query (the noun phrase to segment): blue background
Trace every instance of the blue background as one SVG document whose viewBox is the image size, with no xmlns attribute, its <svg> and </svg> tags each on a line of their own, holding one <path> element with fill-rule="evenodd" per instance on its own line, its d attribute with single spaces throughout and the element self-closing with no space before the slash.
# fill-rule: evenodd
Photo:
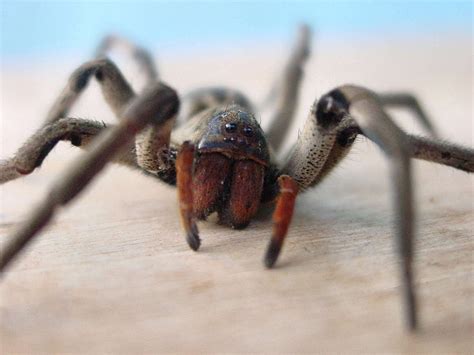
<svg viewBox="0 0 474 355">
<path fill-rule="evenodd" d="M 112 32 L 120 32 L 147 46 L 164 48 L 195 47 L 202 44 L 233 43 L 243 41 L 259 43 L 263 40 L 274 41 L 293 33 L 296 24 L 304 20 L 326 37 L 331 36 L 348 38 L 352 36 L 365 37 L 422 34 L 437 34 L 456 31 L 472 33 L 473 6 L 471 1 L 326 1 L 240 1 L 236 2 L 224 1 L 204 2 L 200 1 L 114 2 L 84 1 L 80 2 L 60 1 L 1 1 L 1 54 L 3 58 L 60 53 L 67 54 L 92 49 L 102 35 Z"/>
</svg>

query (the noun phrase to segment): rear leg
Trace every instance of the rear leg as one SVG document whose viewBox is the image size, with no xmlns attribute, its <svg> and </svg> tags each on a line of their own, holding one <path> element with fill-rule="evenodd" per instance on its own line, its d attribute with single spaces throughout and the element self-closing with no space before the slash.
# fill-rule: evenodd
<svg viewBox="0 0 474 355">
<path fill-rule="evenodd" d="M 67 116 L 73 106 L 87 86 L 91 77 L 95 77 L 100 84 L 105 100 L 117 117 L 120 117 L 123 110 L 135 95 L 131 87 L 115 64 L 111 61 L 107 59 L 99 59 L 84 63 L 72 73 L 65 88 L 62 91 L 50 110 L 45 121 L 44 126 Z"/>
<path fill-rule="evenodd" d="M 91 77 L 95 76 L 101 86 L 105 99 L 117 117 L 119 117 L 123 109 L 135 95 L 131 87 L 115 64 L 105 57 L 109 51 L 115 47 L 120 47 L 131 53 L 133 58 L 138 62 L 140 68 L 146 73 L 147 86 L 155 83 L 158 79 L 158 73 L 153 61 L 152 57 L 147 50 L 136 45 L 135 44 L 117 36 L 107 36 L 101 42 L 96 50 L 95 55 L 97 59 L 85 63 L 73 72 L 67 84 L 50 110 L 45 121 L 45 125 L 67 116 L 71 108 L 86 87 Z"/>
<path fill-rule="evenodd" d="M 273 149 L 278 152 L 280 149 L 293 118 L 296 109 L 300 86 L 303 76 L 303 66 L 309 54 L 311 37 L 309 27 L 302 25 L 299 30 L 295 46 L 276 84 L 271 90 L 267 102 L 263 105 L 271 107 L 270 118 L 266 134 L 270 144 Z"/>
<path fill-rule="evenodd" d="M 152 56 L 148 50 L 124 38 L 114 35 L 109 35 L 102 40 L 96 50 L 95 57 L 100 58 L 106 57 L 108 52 L 115 48 L 122 49 L 136 61 L 141 71 L 145 74 L 147 85 L 155 83 L 158 79 L 159 75 Z"/>
<path fill-rule="evenodd" d="M 247 98 L 247 97 L 237 90 L 220 87 L 211 87 L 207 88 L 201 88 L 192 91 L 183 96 L 181 109 L 177 121 L 177 125 L 180 125 L 186 122 L 200 112 L 212 108 L 220 106 L 230 106 L 234 104 L 239 105 L 250 112 L 254 112 L 253 104 Z"/>
</svg>

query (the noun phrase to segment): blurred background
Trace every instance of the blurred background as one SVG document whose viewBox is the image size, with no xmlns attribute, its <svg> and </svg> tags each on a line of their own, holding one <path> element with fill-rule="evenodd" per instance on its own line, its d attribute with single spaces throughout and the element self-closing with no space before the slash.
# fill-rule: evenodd
<svg viewBox="0 0 474 355">
<path fill-rule="evenodd" d="M 9 93 L 17 91 L 9 85 L 11 73 L 15 72 L 15 82 L 25 78 L 34 95 L 45 95 L 44 103 L 54 99 L 55 93 L 47 93 L 40 89 L 46 81 L 52 85 L 57 78 L 57 91 L 73 68 L 90 59 L 100 39 L 105 35 L 112 33 L 123 35 L 150 50 L 154 56 L 163 79 L 181 92 L 200 85 L 224 85 L 241 89 L 257 102 L 261 101 L 276 78 L 288 55 L 297 26 L 304 21 L 314 30 L 313 54 L 308 63 L 306 77 L 311 77 L 311 81 L 305 80 L 302 95 L 305 113 L 313 99 L 335 86 L 350 82 L 368 86 L 376 90 L 411 90 L 423 96 L 426 90 L 440 90 L 440 95 L 455 91 L 456 95 L 471 94 L 471 83 L 463 79 L 472 72 L 472 27 L 473 1 L 202 1 L 17 1 L 3 0 L 0 5 L 1 16 L 0 49 L 3 100 L 2 115 L 8 114 Z M 135 67 L 113 51 L 110 56 L 116 61 L 135 87 L 140 86 L 140 76 Z M 94 111 L 104 119 L 113 118 L 105 107 L 97 101 L 99 111 Z M 39 104 L 39 112 L 45 112 L 48 108 Z M 8 143 L 8 137 L 3 140 L 3 150 Z M 456 98 L 450 95 L 447 104 Z M 298 114 L 303 120 L 305 114 Z M 416 73 L 416 81 L 411 72 Z"/>
<path fill-rule="evenodd" d="M 472 28 L 472 1 L 266 1 L 110 1 L 16 1 L 4 0 L 1 4 L 1 57 L 6 61 L 27 57 L 57 56 L 74 55 L 90 51 L 100 37 L 111 32 L 119 32 L 137 40 L 147 47 L 179 51 L 219 46 L 232 47 L 250 43 L 261 45 L 280 41 L 293 31 L 295 24 L 303 21 L 311 25 L 321 37 L 349 41 L 355 38 L 386 38 L 419 35 L 438 35 L 470 32 Z"/>
</svg>

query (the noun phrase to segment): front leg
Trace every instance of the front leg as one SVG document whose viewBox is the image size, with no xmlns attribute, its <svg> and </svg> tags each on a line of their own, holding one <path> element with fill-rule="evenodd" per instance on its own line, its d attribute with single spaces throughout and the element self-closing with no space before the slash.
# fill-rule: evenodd
<svg viewBox="0 0 474 355">
<path fill-rule="evenodd" d="M 282 172 L 289 175 L 297 180 L 302 190 L 318 183 L 347 153 L 357 133 L 362 132 L 381 147 L 390 159 L 392 176 L 394 183 L 394 202 L 397 218 L 397 236 L 399 251 L 402 257 L 402 279 L 404 290 L 408 324 L 411 330 L 416 327 L 416 305 L 413 281 L 412 263 L 413 247 L 413 225 L 414 219 L 412 197 L 411 173 L 408 147 L 404 133 L 396 126 L 384 112 L 374 93 L 354 87 L 345 87 L 335 90 L 322 97 L 320 101 L 313 106 L 309 118 L 292 154 Z"/>
<path fill-rule="evenodd" d="M 70 167 L 68 171 L 56 181 L 47 197 L 31 212 L 25 223 L 18 228 L 0 252 L 0 272 L 4 269 L 14 258 L 46 225 L 53 217 L 57 210 L 68 203 L 77 196 L 104 167 L 112 159 L 126 146 L 131 143 L 136 134 L 149 124 L 159 126 L 164 124 L 178 112 L 179 102 L 176 93 L 170 88 L 162 84 L 157 84 L 147 89 L 130 104 L 124 112 L 120 123 L 97 137 L 92 143 L 89 152 L 79 157 Z"/>
<path fill-rule="evenodd" d="M 406 319 L 410 329 L 415 329 L 417 324 L 416 307 L 412 268 L 414 212 L 410 157 L 425 159 L 452 166 L 461 170 L 472 171 L 474 164 L 474 153 L 472 149 L 460 147 L 446 142 L 438 143 L 432 139 L 423 140 L 406 135 L 401 129 L 397 127 L 383 109 L 383 101 L 373 92 L 363 88 L 354 86 L 343 86 L 322 97 L 320 101 L 314 105 L 304 129 L 298 140 L 292 153 L 283 169 L 283 173 L 290 175 L 297 181 L 302 189 L 313 186 L 322 180 L 348 152 L 357 134 L 361 133 L 377 144 L 384 152 L 389 160 L 393 187 L 393 200 L 397 223 L 396 230 L 398 248 L 401 256 L 401 273 L 406 309 Z"/>
<path fill-rule="evenodd" d="M 379 145 L 389 158 L 391 167 L 391 174 L 394 184 L 394 205 L 396 213 L 397 227 L 397 239 L 402 261 L 402 280 L 408 327 L 413 330 L 416 326 L 416 304 L 413 280 L 412 262 L 413 250 L 413 226 L 414 220 L 409 152 L 405 135 L 390 119 L 384 112 L 380 103 L 374 94 L 366 90 L 353 87 L 345 87 L 335 90 L 324 96 L 313 107 L 303 131 L 298 140 L 292 153 L 283 169 L 283 173 L 293 177 L 298 183 L 301 189 L 305 189 L 315 185 L 346 155 L 358 133 L 363 133 Z M 273 238 L 267 254 L 274 243 Z"/>
<path fill-rule="evenodd" d="M 31 173 L 42 165 L 43 161 L 54 148 L 59 141 L 68 141 L 76 147 L 85 148 L 89 147 L 91 141 L 107 128 L 105 124 L 101 122 L 77 118 L 64 118 L 41 128 L 26 141 L 15 154 L 14 156 L 8 159 L 0 160 L 0 184 L 10 181 Z M 139 168 L 136 161 L 135 147 L 132 144 L 124 149 L 122 153 L 118 155 L 114 158 L 114 162 L 122 164 L 134 168 Z"/>
</svg>

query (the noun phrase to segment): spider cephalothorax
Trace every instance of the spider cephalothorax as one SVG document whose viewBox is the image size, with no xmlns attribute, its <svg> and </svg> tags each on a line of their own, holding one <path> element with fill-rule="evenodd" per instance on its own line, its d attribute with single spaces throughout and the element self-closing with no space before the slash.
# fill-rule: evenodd
<svg viewBox="0 0 474 355">
<path fill-rule="evenodd" d="M 4 269 L 25 245 L 51 220 L 58 208 L 72 200 L 109 161 L 126 165 L 177 187 L 180 212 L 188 244 L 194 251 L 200 247 L 200 239 L 196 221 L 217 212 L 220 221 L 235 228 L 247 226 L 262 202 L 275 201 L 272 235 L 264 259 L 266 267 L 272 267 L 278 258 L 291 220 L 297 194 L 317 185 L 348 153 L 357 135 L 364 135 L 379 146 L 387 156 L 393 181 L 396 228 L 395 232 L 401 256 L 402 280 L 407 322 L 411 330 L 416 327 L 416 303 L 412 273 L 413 239 L 413 210 L 410 158 L 427 160 L 470 172 L 474 172 L 474 150 L 439 140 L 433 126 L 414 97 L 405 93 L 382 94 L 354 85 L 342 85 L 316 100 L 293 148 L 284 160 L 277 160 L 271 152 L 279 152 L 294 115 L 304 64 L 309 52 L 309 29 L 302 26 L 296 45 L 267 104 L 272 110 L 269 128 L 264 132 L 256 120 L 250 100 L 236 90 L 217 88 L 206 88 L 194 91 L 180 100 L 174 90 L 159 81 L 156 69 L 148 52 L 128 42 L 125 47 L 131 50 L 147 76 L 147 87 L 137 95 L 113 62 L 103 57 L 111 46 L 125 41 L 109 36 L 99 47 L 97 58 L 82 65 L 72 73 L 68 83 L 49 113 L 44 124 L 19 150 L 14 157 L 0 162 L 0 182 L 4 183 L 30 173 L 40 165 L 59 140 L 68 140 L 74 145 L 89 150 L 58 181 L 48 196 L 15 233 L 0 253 L 0 270 Z M 100 122 L 66 116 L 92 77 L 97 79 L 107 102 L 120 121 L 116 126 L 106 126 Z M 419 137 L 404 133 L 383 109 L 389 105 L 405 106 L 413 111 L 430 137 Z"/>
</svg>

